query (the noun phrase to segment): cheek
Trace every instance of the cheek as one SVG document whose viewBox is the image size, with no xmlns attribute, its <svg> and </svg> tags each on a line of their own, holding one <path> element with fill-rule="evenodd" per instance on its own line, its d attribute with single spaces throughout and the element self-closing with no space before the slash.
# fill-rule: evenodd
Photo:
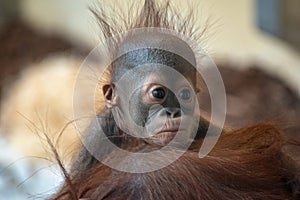
<svg viewBox="0 0 300 200">
<path fill-rule="evenodd" d="M 129 101 L 129 108 L 128 108 L 130 116 L 132 120 L 136 125 L 144 127 L 147 120 L 149 111 L 149 107 L 142 102 L 140 95 L 134 94 L 133 94 Z"/>
</svg>

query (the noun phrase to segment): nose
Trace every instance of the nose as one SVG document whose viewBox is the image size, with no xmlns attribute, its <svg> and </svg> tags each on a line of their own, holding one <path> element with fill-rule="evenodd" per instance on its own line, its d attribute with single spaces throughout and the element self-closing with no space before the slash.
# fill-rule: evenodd
<svg viewBox="0 0 300 200">
<path fill-rule="evenodd" d="M 165 107 L 165 112 L 166 110 L 167 117 L 172 118 L 180 117 L 181 115 L 181 110 L 180 108 L 168 107 L 166 109 Z"/>
</svg>

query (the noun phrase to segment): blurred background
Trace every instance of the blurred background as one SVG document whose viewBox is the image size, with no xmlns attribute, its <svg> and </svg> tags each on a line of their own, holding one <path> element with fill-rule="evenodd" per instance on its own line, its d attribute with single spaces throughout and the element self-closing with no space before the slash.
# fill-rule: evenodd
<svg viewBox="0 0 300 200">
<path fill-rule="evenodd" d="M 72 106 L 73 89 L 77 71 L 82 61 L 99 41 L 96 21 L 88 10 L 88 6 L 94 5 L 95 1 L 105 4 L 128 5 L 128 1 L 106 0 L 45 0 L 41 1 L 31 0 L 0 0 L 0 160 L 0 199 L 43 199 L 56 190 L 62 180 L 60 172 L 54 161 L 44 137 L 41 132 L 47 133 L 54 143 L 59 136 L 60 131 L 65 128 L 66 124 L 73 119 Z M 262 121 L 270 121 L 274 120 L 284 124 L 286 137 L 300 138 L 300 0 L 200 0 L 198 13 L 199 23 L 204 23 L 208 17 L 214 22 L 203 38 L 202 45 L 215 60 L 220 70 L 226 87 L 228 106 L 227 123 L 233 127 L 240 127 Z M 61 138 L 56 146 L 67 167 L 73 153 L 78 145 L 78 135 L 73 124 L 67 126 Z M 171 0 L 186 15 L 186 3 L 178 0 Z M 297 162 L 300 150 L 292 147 L 289 151 Z M 201 105 L 210 104 L 205 93 Z"/>
</svg>

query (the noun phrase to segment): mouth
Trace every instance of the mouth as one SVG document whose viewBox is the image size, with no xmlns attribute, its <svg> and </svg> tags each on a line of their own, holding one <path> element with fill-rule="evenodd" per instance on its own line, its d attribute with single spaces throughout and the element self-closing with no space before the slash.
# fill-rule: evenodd
<svg viewBox="0 0 300 200">
<path fill-rule="evenodd" d="M 165 145 L 174 139 L 176 135 L 180 130 L 181 119 L 175 119 L 177 120 L 172 119 L 165 122 L 163 125 L 159 124 L 158 123 L 157 127 L 161 127 L 153 131 L 152 132 L 151 136 L 148 141 L 151 141 L 155 143 L 156 144 Z"/>
<path fill-rule="evenodd" d="M 179 127 L 175 126 L 176 127 L 171 127 L 167 129 L 163 129 L 158 132 L 154 135 L 153 134 L 152 138 L 161 141 L 159 142 L 165 144 L 170 142 L 176 135 L 179 130 Z"/>
<path fill-rule="evenodd" d="M 164 130 L 159 132 L 154 136 L 158 137 L 156 136 L 160 137 L 164 137 L 175 136 L 177 133 L 179 129 L 171 129 L 169 130 Z"/>
</svg>

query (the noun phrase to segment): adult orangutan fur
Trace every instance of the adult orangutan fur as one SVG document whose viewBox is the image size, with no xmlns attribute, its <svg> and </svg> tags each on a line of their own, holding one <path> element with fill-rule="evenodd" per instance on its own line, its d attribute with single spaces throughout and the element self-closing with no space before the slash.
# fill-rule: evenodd
<svg viewBox="0 0 300 200">
<path fill-rule="evenodd" d="M 198 151 L 202 142 L 202 137 L 197 138 L 186 153 L 171 165 L 153 172 L 131 174 L 114 170 L 104 165 L 91 156 L 89 152 L 83 147 L 78 156 L 69 174 L 64 171 L 66 181 L 62 188 L 52 199 L 78 199 L 82 198 L 99 199 L 254 199 L 295 199 L 300 198 L 299 179 L 289 159 L 285 157 L 281 150 L 284 142 L 279 131 L 271 125 L 261 124 L 234 131 L 224 131 L 214 149 L 204 158 L 198 158 Z M 146 0 L 142 10 L 137 16 L 124 17 L 115 13 L 116 19 L 108 17 L 103 10 L 93 12 L 99 19 L 100 27 L 105 38 L 133 28 L 150 27 L 156 27 L 170 29 L 179 32 L 199 41 L 203 32 L 195 26 L 192 13 L 184 17 L 170 5 L 169 1 L 164 4 L 158 4 L 153 0 Z M 142 142 L 120 132 L 117 138 L 122 147 L 135 152 L 147 152 L 160 148 L 153 144 Z M 114 135 L 115 126 L 108 116 L 106 126 Z M 99 112 L 106 116 L 107 108 Z M 132 163 L 133 166 L 140 167 L 139 163 Z M 116 20 L 120 21 L 120 26 L 116 25 Z M 161 161 L 166 159 L 162 154 Z M 112 67 L 110 73 L 115 72 Z M 207 127 L 199 127 L 205 130 Z M 103 93 L 112 93 L 108 91 Z M 114 152 L 110 152 L 112 156 Z"/>
<path fill-rule="evenodd" d="M 193 144 L 195 149 L 187 151 L 183 156 L 169 166 L 153 172 L 132 174 L 118 171 L 99 163 L 89 170 L 84 173 L 79 179 L 75 178 L 70 181 L 71 187 L 66 183 L 61 190 L 51 199 L 78 199 L 82 198 L 99 199 L 189 199 L 199 199 L 203 200 L 220 199 L 296 199 L 300 198 L 299 181 L 294 170 L 289 166 L 290 162 L 281 151 L 283 143 L 280 132 L 272 125 L 268 124 L 260 124 L 223 134 L 212 152 L 204 158 L 199 159 L 197 151 L 198 143 Z M 143 151 L 154 148 L 150 146 L 146 146 Z"/>
</svg>

